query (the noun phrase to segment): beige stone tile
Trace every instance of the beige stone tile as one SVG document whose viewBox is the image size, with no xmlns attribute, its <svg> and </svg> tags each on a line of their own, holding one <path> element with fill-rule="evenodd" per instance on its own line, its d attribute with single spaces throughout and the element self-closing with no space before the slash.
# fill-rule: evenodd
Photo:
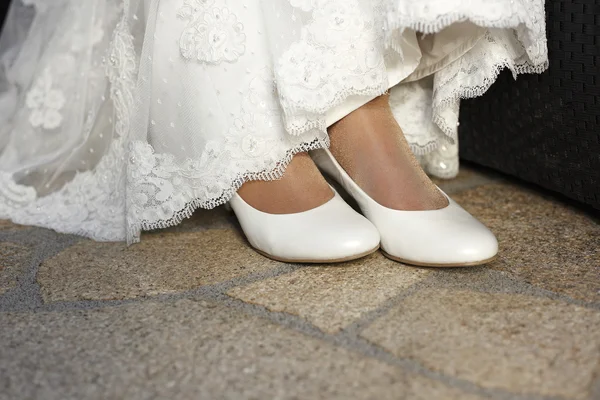
<svg viewBox="0 0 600 400">
<path fill-rule="evenodd" d="M 310 399 L 318 400 L 347 399 L 476 400 L 480 398 L 439 382 L 279 326 L 258 317 L 243 314 L 214 303 L 185 300 L 163 303 L 150 301 L 103 309 L 53 312 L 1 314 L 0 335 L 0 377 L 4 390 L 0 391 L 0 399 L 33 398 L 48 400 L 81 399 Z"/>
<path fill-rule="evenodd" d="M 16 287 L 19 278 L 24 272 L 31 255 L 31 248 L 10 242 L 0 242 L 0 295 Z"/>
<path fill-rule="evenodd" d="M 479 218 L 494 231 L 500 241 L 500 261 L 490 264 L 491 268 L 508 272 L 515 277 L 543 288 L 568 295 L 581 300 L 600 302 L 600 224 L 588 215 L 565 205 L 559 201 L 544 197 L 538 193 L 512 185 L 499 184 L 486 186 L 464 192 L 452 197 L 464 207 Z"/>
<path fill-rule="evenodd" d="M 286 312 L 304 318 L 325 332 L 335 333 L 366 313 L 375 309 L 388 299 L 397 295 L 408 287 L 423 279 L 429 271 L 405 266 L 387 259 L 378 252 L 366 258 L 338 266 L 308 267 L 296 270 L 292 273 L 230 290 L 229 295 L 250 303 L 260 304 L 272 311 Z"/>
<path fill-rule="evenodd" d="M 42 263 L 37 278 L 42 288 L 42 295 L 46 302 L 77 300 L 94 300 L 121 299 L 183 291 L 209 284 L 213 284 L 249 274 L 268 270 L 281 264 L 262 257 L 252 250 L 238 231 L 214 229 L 204 231 L 185 233 L 157 233 L 144 236 L 141 243 L 128 247 L 122 243 L 101 243 L 90 241 L 83 241 L 65 250 L 56 256 Z"/>
<path fill-rule="evenodd" d="M 464 291 L 435 290 L 425 290 L 407 298 L 363 332 L 363 336 L 398 356 L 417 360 L 428 368 L 489 388 L 500 388 L 517 393 L 533 393 L 577 399 L 587 398 L 593 372 L 600 360 L 600 311 L 548 299 L 512 294 L 493 294 Z"/>
</svg>

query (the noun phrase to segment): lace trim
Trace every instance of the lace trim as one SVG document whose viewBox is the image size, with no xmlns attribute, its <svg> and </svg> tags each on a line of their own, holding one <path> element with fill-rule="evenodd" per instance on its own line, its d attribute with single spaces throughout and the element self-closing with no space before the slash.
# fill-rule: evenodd
<svg viewBox="0 0 600 400">
<path fill-rule="evenodd" d="M 210 209 L 227 203 L 230 199 L 245 182 L 256 180 L 273 180 L 280 179 L 294 156 L 299 153 L 329 147 L 329 138 L 323 139 L 316 139 L 310 142 L 302 143 L 288 150 L 280 157 L 275 162 L 275 166 L 265 167 L 262 171 L 244 173 L 232 178 L 228 183 L 223 186 L 227 186 L 218 196 L 202 200 L 200 195 L 193 195 L 194 199 L 180 205 L 174 213 L 169 218 L 151 221 L 142 219 L 139 219 L 139 223 L 131 224 L 128 229 L 128 243 L 130 244 L 139 241 L 139 234 L 140 230 L 150 230 L 161 229 L 176 225 L 180 223 L 185 219 L 191 217 L 194 211 L 199 208 L 205 208 Z M 179 177 L 185 176 L 185 171 L 189 171 L 198 160 L 193 160 L 189 159 L 179 165 L 173 167 Z M 161 157 L 155 154 L 151 146 L 146 143 L 141 142 L 138 144 L 151 151 L 154 158 Z M 174 194 L 172 198 L 177 197 L 179 194 Z"/>
<path fill-rule="evenodd" d="M 515 27 L 522 23 L 531 28 L 538 22 L 536 18 L 543 14 L 533 12 L 543 10 L 543 0 L 528 1 L 525 5 L 523 0 L 494 0 L 478 1 L 475 6 L 472 1 L 464 1 L 452 4 L 446 0 L 423 0 L 417 3 L 396 0 L 389 2 L 386 25 L 389 30 L 409 28 L 428 34 L 438 32 L 452 24 L 468 20 L 480 26 L 491 28 L 502 28 Z"/>
<path fill-rule="evenodd" d="M 520 65 L 516 65 L 506 60 L 501 60 L 503 61 L 494 64 L 489 70 L 489 76 L 486 76 L 476 88 L 470 87 L 460 87 L 460 90 L 456 90 L 452 96 L 439 100 L 438 107 L 442 108 L 462 99 L 467 99 L 479 97 L 486 93 L 495 82 L 502 71 L 508 68 L 512 73 L 515 80 L 518 75 L 527 74 L 540 74 L 547 70 L 550 62 L 547 61 L 539 65 L 536 65 L 529 62 L 526 62 Z"/>
<path fill-rule="evenodd" d="M 414 143 L 410 143 L 409 146 L 411 150 L 417 156 L 424 156 L 437 150 L 440 145 L 439 140 L 439 139 L 435 140 L 432 140 L 423 145 Z M 435 124 L 435 119 L 434 122 Z"/>
<path fill-rule="evenodd" d="M 373 29 L 377 24 L 377 20 L 370 21 L 367 16 L 357 16 L 358 5 L 354 1 L 344 2 L 333 2 L 328 5 L 337 4 L 331 23 L 338 24 L 355 18 L 364 31 L 349 40 L 349 35 L 340 35 L 338 47 L 345 48 L 350 45 L 360 47 L 361 40 L 368 40 L 377 48 L 390 48 L 400 54 L 400 33 L 407 29 L 428 33 L 435 33 L 455 23 L 469 21 L 481 26 L 492 28 L 515 29 L 525 42 L 521 46 L 530 59 L 519 66 L 504 60 L 493 68 L 510 67 L 515 74 L 543 72 L 547 67 L 546 41 L 543 22 L 537 19 L 544 19 L 544 5 L 540 0 L 525 3 L 519 0 L 492 0 L 487 2 L 478 2 L 476 7 L 469 2 L 451 5 L 445 0 L 428 0 L 420 2 L 392 1 L 388 5 L 387 19 L 382 21 L 383 30 Z M 311 24 L 315 24 L 324 12 L 311 1 L 292 1 L 292 5 L 312 14 L 312 20 L 303 28 L 302 39 L 291 46 L 278 62 L 277 77 L 283 88 L 280 97 L 286 119 L 286 130 L 293 135 L 298 135 L 318 127 L 325 133 L 326 129 L 325 119 L 327 111 L 341 104 L 350 96 L 380 96 L 389 89 L 387 72 L 383 58 L 363 73 L 372 76 L 372 84 L 352 86 L 353 70 L 341 68 L 335 71 L 336 78 L 331 84 L 332 95 L 317 97 L 324 88 L 314 76 L 329 76 L 331 67 L 324 67 L 313 59 L 322 60 L 331 58 L 331 52 L 327 44 L 331 39 L 311 34 Z M 484 78 L 482 89 L 462 88 L 450 97 L 436 101 L 434 120 L 453 142 L 456 138 L 456 129 L 448 125 L 439 115 L 450 103 L 480 95 L 486 91 L 499 74 L 498 70 L 491 79 Z M 297 86 L 302 94 L 310 88 L 314 93 L 312 101 L 292 100 L 287 91 Z M 412 144 L 412 148 L 418 155 L 437 149 L 437 138 L 424 144 Z M 311 120 L 303 120 L 302 113 L 312 113 Z M 304 79 L 306 83 L 298 78 L 310 71 Z M 287 82 L 292 75 L 293 81 Z M 347 83 L 341 84 L 346 77 Z"/>
<path fill-rule="evenodd" d="M 507 29 L 515 29 L 534 65 L 542 64 L 547 58 L 545 26 L 544 0 L 488 0 L 484 2 L 478 2 L 476 7 L 470 2 L 461 2 L 453 5 L 446 0 L 429 0 L 420 2 L 412 2 L 396 1 L 394 5 L 389 7 L 385 28 L 386 32 L 386 46 L 392 46 L 395 30 L 403 30 L 407 28 L 429 34 L 437 32 L 455 23 L 469 21 L 479 26 L 488 28 Z"/>
<path fill-rule="evenodd" d="M 467 64 L 472 69 L 478 59 L 477 73 L 467 85 L 464 79 L 458 79 L 456 75 L 465 74 L 464 68 L 457 68 L 455 73 L 445 77 L 443 82 L 434 90 L 433 121 L 453 143 L 457 139 L 458 113 L 460 100 L 482 96 L 497 79 L 500 73 L 505 69 L 509 69 L 516 80 L 519 74 L 532 73 L 542 73 L 547 69 L 549 64 L 546 56 L 540 63 L 522 59 L 527 50 L 523 47 L 520 59 L 507 53 L 497 61 L 489 65 L 484 65 L 489 62 L 484 51 L 488 45 L 499 54 L 502 48 L 502 37 L 496 38 L 488 31 L 480 44 L 470 51 L 476 55 L 467 53 L 459 62 Z M 454 83 L 459 80 L 464 83 L 459 86 Z M 449 119 L 449 111 L 453 118 Z M 453 122 L 454 126 L 447 123 Z"/>
<path fill-rule="evenodd" d="M 434 17 L 432 21 L 432 17 L 422 17 L 421 19 L 415 20 L 413 16 L 409 17 L 405 15 L 395 13 L 389 16 L 386 30 L 392 31 L 397 30 L 402 30 L 408 28 L 426 34 L 432 34 L 441 31 L 449 26 L 460 22 L 469 21 L 479 26 L 491 28 L 513 28 L 521 24 L 528 22 L 517 14 L 511 14 L 508 19 L 500 19 L 496 21 L 491 21 L 484 17 L 479 17 L 475 16 L 471 13 L 462 11 L 458 11 L 451 14 Z"/>
<path fill-rule="evenodd" d="M 177 12 L 178 17 L 188 23 L 180 39 L 180 50 L 183 57 L 190 60 L 194 59 L 202 63 L 217 65 L 223 62 L 234 63 L 246 52 L 246 37 L 243 24 L 238 21 L 238 16 L 226 7 L 214 7 L 214 0 L 184 0 L 184 3 Z"/>
<path fill-rule="evenodd" d="M 448 125 L 446 119 L 441 116 L 444 110 L 463 99 L 468 99 L 482 96 L 495 82 L 500 73 L 505 69 L 510 69 L 513 73 L 514 77 L 521 74 L 532 74 L 544 72 L 548 67 L 548 62 L 541 65 L 528 64 L 517 67 L 506 61 L 503 61 L 494 65 L 490 70 L 492 77 L 485 77 L 478 88 L 468 88 L 462 87 L 453 92 L 452 96 L 440 100 L 438 105 L 434 106 L 434 112 L 433 121 L 448 137 L 452 143 L 457 139 L 457 133 L 455 128 Z M 425 153 L 437 149 L 437 142 L 431 146 L 425 147 Z M 424 154 L 423 149 L 419 146 L 410 146 L 418 154 Z"/>
</svg>

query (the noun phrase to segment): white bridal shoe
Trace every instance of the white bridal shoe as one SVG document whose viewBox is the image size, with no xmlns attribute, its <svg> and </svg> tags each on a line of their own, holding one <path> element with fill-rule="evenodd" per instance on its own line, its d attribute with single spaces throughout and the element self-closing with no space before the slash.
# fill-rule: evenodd
<svg viewBox="0 0 600 400">
<path fill-rule="evenodd" d="M 249 242 L 259 253 L 278 261 L 304 263 L 329 263 L 353 260 L 371 254 L 379 248 L 380 236 L 373 224 L 353 209 L 335 191 L 334 197 L 325 204 L 307 211 L 290 214 L 269 214 L 256 209 L 244 201 L 237 193 L 231 198 L 230 203 Z"/>
<path fill-rule="evenodd" d="M 444 193 L 450 203 L 444 209 L 421 211 L 406 211 L 390 209 L 379 204 L 360 188 L 337 162 L 329 150 L 321 149 L 310 152 L 313 159 L 319 168 L 338 182 L 357 202 L 363 213 L 379 230 L 381 237 L 381 249 L 386 256 L 394 260 L 409 264 L 421 266 L 444 267 L 472 266 L 488 263 L 496 257 L 498 250 L 498 244 L 494 234 Z"/>
</svg>

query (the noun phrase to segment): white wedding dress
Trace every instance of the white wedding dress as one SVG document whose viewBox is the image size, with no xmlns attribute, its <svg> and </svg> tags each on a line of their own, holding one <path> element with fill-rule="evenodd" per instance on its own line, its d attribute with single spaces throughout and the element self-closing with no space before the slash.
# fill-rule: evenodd
<svg viewBox="0 0 600 400">
<path fill-rule="evenodd" d="M 199 207 L 210 208 L 225 203 L 247 179 L 278 179 L 295 153 L 328 146 L 327 126 L 391 88 L 391 104 L 412 148 L 430 174 L 449 178 L 458 172 L 457 129 L 460 99 L 483 94 L 504 67 L 516 74 L 542 72 L 547 66 L 544 0 L 28 0 L 14 0 L 0 42 L 0 219 L 11 219 L 17 223 L 42 226 L 99 240 L 139 240 L 141 231 L 175 225 Z"/>
</svg>

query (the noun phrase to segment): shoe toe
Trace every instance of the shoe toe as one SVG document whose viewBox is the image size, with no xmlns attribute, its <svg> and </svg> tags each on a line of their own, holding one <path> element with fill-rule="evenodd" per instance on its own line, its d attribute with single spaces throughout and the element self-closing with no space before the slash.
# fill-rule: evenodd
<svg viewBox="0 0 600 400">
<path fill-rule="evenodd" d="M 379 247 L 380 237 L 379 233 L 373 224 L 364 217 L 356 212 L 342 200 L 334 199 L 324 209 L 319 217 L 307 219 L 303 223 L 307 225 L 299 229 L 304 233 L 301 246 L 290 246 L 287 251 L 291 254 L 297 252 L 298 256 L 309 257 L 315 260 L 334 261 L 349 260 L 363 256 L 375 251 Z"/>
<path fill-rule="evenodd" d="M 486 263 L 495 257 L 498 251 L 498 242 L 493 233 L 484 225 L 453 202 L 447 209 L 421 212 L 403 212 L 389 213 L 386 223 L 380 223 L 380 229 L 383 225 L 386 229 L 382 234 L 382 248 L 391 257 L 410 264 L 429 266 L 446 266 L 477 265 Z"/>
<path fill-rule="evenodd" d="M 472 217 L 474 221 L 468 226 L 458 227 L 452 236 L 451 244 L 447 250 L 451 252 L 447 259 L 454 263 L 463 263 L 467 264 L 478 263 L 493 259 L 498 254 L 498 242 L 494 234 L 486 227 Z"/>
<path fill-rule="evenodd" d="M 269 214 L 256 210 L 243 201 L 240 196 L 234 196 L 231 203 L 247 238 L 255 249 L 271 258 L 281 261 L 307 263 L 322 263 L 346 261 L 356 259 L 374 252 L 379 246 L 380 236 L 378 231 L 372 223 L 355 211 L 336 193 L 334 197 L 325 204 L 308 211 L 292 214 Z"/>
<path fill-rule="evenodd" d="M 378 248 L 380 241 L 380 236 L 378 231 L 373 224 L 361 215 L 354 212 L 341 219 L 338 219 L 335 223 L 329 224 L 329 229 L 325 228 L 321 231 L 324 233 L 324 241 L 331 244 L 331 251 L 341 255 L 358 255 L 367 253 Z"/>
</svg>

